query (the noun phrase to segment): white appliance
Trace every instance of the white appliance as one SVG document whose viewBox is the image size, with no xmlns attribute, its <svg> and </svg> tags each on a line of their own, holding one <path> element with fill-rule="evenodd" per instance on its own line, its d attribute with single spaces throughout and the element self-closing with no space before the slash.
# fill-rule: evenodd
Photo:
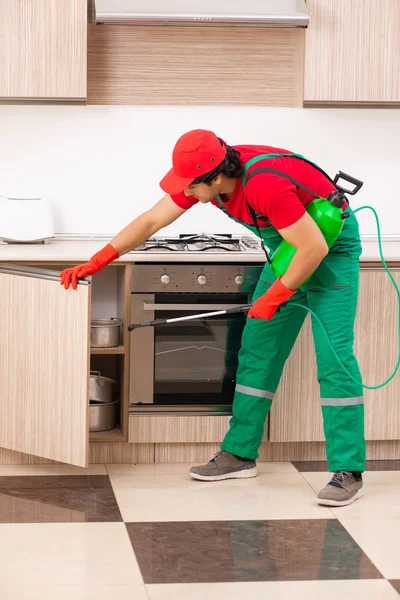
<svg viewBox="0 0 400 600">
<path fill-rule="evenodd" d="M 50 239 L 54 237 L 54 224 L 50 201 L 46 198 L 12 198 L 4 196 L 0 196 L 0 241 L 10 243 L 47 243 Z"/>
</svg>

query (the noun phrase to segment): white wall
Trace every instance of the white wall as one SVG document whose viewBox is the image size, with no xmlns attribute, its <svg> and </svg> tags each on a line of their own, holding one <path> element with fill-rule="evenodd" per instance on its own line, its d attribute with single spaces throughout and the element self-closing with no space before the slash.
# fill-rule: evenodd
<svg viewBox="0 0 400 600">
<path fill-rule="evenodd" d="M 114 234 L 164 195 L 157 184 L 171 165 L 171 152 L 177 137 L 191 128 L 207 128 L 213 130 L 230 144 L 253 143 L 282 147 L 302 154 L 317 163 L 333 176 L 339 169 L 365 181 L 363 189 L 352 201 L 353 208 L 370 202 L 377 210 L 381 220 L 382 233 L 386 235 L 400 235 L 400 187 L 396 172 L 399 168 L 400 111 L 395 109 L 297 109 L 238 107 L 195 107 L 45 106 L 0 106 L 0 194 L 8 196 L 48 196 L 53 202 L 57 233 L 97 233 Z M 210 206 L 200 206 L 192 209 L 163 232 L 246 232 L 242 228 Z M 362 234 L 375 234 L 373 216 L 363 214 L 360 218 Z"/>
</svg>

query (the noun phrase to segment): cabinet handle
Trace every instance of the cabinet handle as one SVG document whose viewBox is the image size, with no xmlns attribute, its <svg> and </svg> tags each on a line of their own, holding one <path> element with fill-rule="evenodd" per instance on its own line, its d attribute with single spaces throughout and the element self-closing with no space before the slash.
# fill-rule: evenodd
<svg viewBox="0 0 400 600">
<path fill-rule="evenodd" d="M 45 269 L 34 267 L 25 266 L 17 265 L 13 265 L 6 263 L 0 263 L 0 273 L 2 273 L 14 275 L 18 275 L 26 277 L 36 278 L 55 281 L 60 281 L 60 271 L 57 271 L 49 269 Z M 83 279 L 78 279 L 78 284 L 85 285 L 91 285 L 91 277 L 87 277 Z"/>
</svg>

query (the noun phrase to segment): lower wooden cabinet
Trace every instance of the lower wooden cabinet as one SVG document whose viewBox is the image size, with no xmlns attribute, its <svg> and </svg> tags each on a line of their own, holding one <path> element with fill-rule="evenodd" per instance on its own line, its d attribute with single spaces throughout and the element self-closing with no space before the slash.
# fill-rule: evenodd
<svg viewBox="0 0 400 600">
<path fill-rule="evenodd" d="M 397 295 L 391 280 L 383 268 L 362 268 L 360 275 L 360 287 L 358 307 L 355 329 L 355 349 L 365 385 L 375 385 L 386 380 L 394 369 L 398 353 L 398 312 Z M 270 422 L 270 441 L 275 442 L 324 441 L 315 355 L 310 319 L 307 319 L 286 365 L 271 411 Z M 367 440 L 400 440 L 400 372 L 396 377 L 381 390 L 364 390 L 365 402 L 365 431 Z M 400 268 L 390 269 L 396 281 L 400 287 Z M 346 310 L 346 306 L 338 308 L 338 319 L 342 310 Z"/>
<path fill-rule="evenodd" d="M 60 285 L 58 272 L 37 268 L 0 265 L 0 340 L 1 348 L 0 371 L 0 447 L 41 457 L 84 467 L 88 465 L 89 435 L 89 372 L 90 352 L 89 345 L 91 288 L 90 281 L 81 280 L 76 290 L 65 291 Z"/>
<path fill-rule="evenodd" d="M 78 289 L 65 291 L 59 284 L 59 270 L 27 266 L 0 264 L 0 420 L 0 447 L 48 459 L 80 466 L 87 466 L 89 458 L 89 441 L 108 442 L 128 442 L 144 445 L 154 444 L 221 443 L 229 426 L 230 416 L 130 415 L 128 427 L 129 336 L 125 328 L 120 347 L 113 349 L 90 349 L 90 323 L 92 314 L 103 310 L 104 292 L 109 287 L 105 270 L 93 286 L 90 278 L 79 282 Z M 262 441 L 279 442 L 315 442 L 324 441 L 313 337 L 308 317 L 286 364 Z M 366 384 L 377 384 L 387 379 L 396 364 L 398 349 L 398 316 L 397 295 L 390 279 L 383 268 L 361 269 L 359 301 L 355 333 L 355 349 Z M 120 372 L 121 414 L 120 426 L 114 431 L 89 436 L 89 376 L 91 363 L 98 365 L 116 364 Z M 379 390 L 365 390 L 366 440 L 400 440 L 400 373 L 387 386 Z M 130 318 L 130 265 L 108 266 L 115 285 L 115 316 L 121 316 L 127 324 Z M 391 270 L 400 287 L 400 268 Z M 338 316 L 345 309 L 338 306 Z"/>
<path fill-rule="evenodd" d="M 2 263 L 0 267 L 0 401 L 0 448 L 83 467 L 89 463 L 89 442 L 102 443 L 127 442 L 128 424 L 129 333 L 126 327 L 122 327 L 120 345 L 109 348 L 90 348 L 91 319 L 120 317 L 125 325 L 130 320 L 130 265 L 120 264 L 111 265 L 102 271 L 93 282 L 91 278 L 80 280 L 77 289 L 64 290 L 60 283 L 59 273 L 66 265 L 50 263 L 19 265 Z M 110 430 L 90 433 L 90 370 L 99 371 L 102 375 L 116 381 L 115 398 L 120 400 L 116 426 Z"/>
</svg>

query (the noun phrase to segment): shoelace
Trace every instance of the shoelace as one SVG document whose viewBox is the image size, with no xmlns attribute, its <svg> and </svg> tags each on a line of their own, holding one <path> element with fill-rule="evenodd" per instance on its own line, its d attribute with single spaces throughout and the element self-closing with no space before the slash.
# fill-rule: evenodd
<svg viewBox="0 0 400 600">
<path fill-rule="evenodd" d="M 224 453 L 225 451 L 221 449 L 222 450 L 217 451 L 214 456 L 211 460 L 215 462 L 215 458 Z"/>
<path fill-rule="evenodd" d="M 343 471 L 339 471 L 335 473 L 334 474 L 331 481 L 332 483 L 334 482 L 337 484 L 342 485 L 343 482 L 346 477 L 351 476 L 351 472 Z"/>
</svg>

